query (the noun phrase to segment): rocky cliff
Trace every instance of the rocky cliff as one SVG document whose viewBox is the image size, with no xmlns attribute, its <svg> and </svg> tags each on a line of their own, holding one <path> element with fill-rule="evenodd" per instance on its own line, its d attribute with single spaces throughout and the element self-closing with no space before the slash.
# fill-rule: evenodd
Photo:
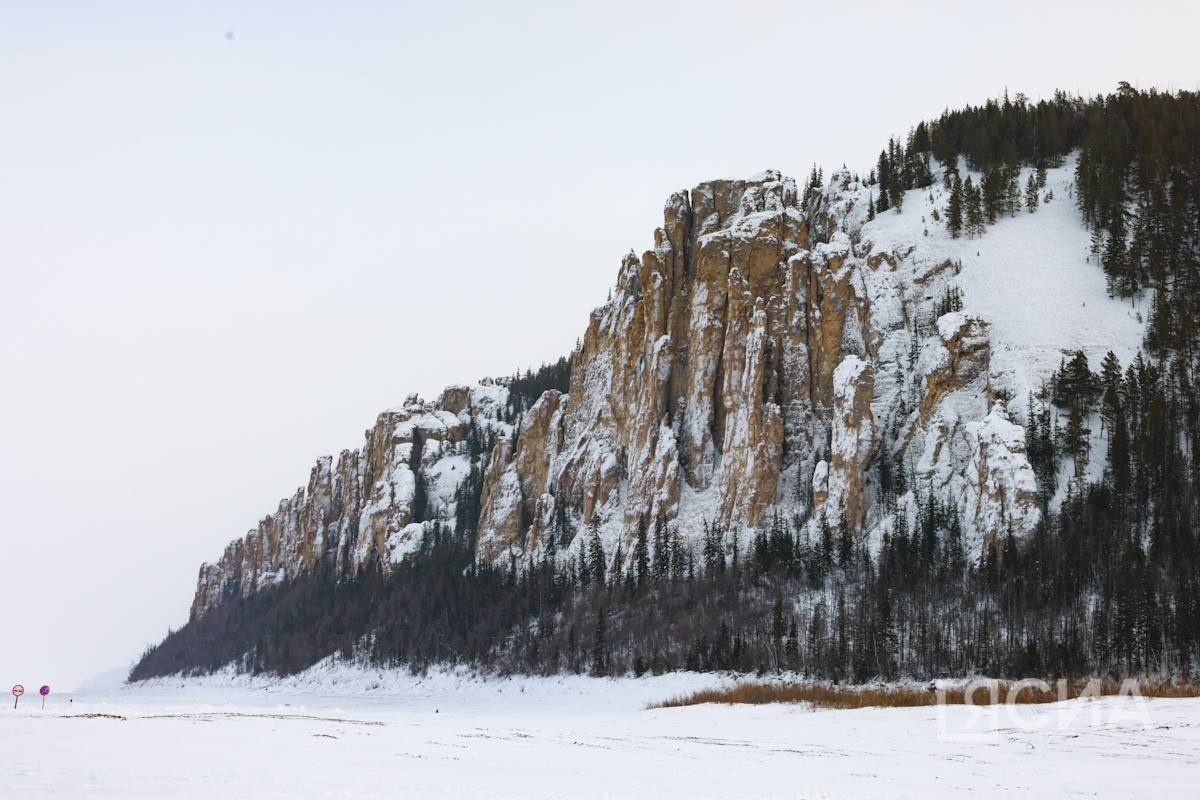
<svg viewBox="0 0 1200 800">
<path fill-rule="evenodd" d="M 512 427 L 502 420 L 507 389 L 490 381 L 474 386 L 451 386 L 433 404 L 411 396 L 403 406 L 381 413 L 358 450 L 342 450 L 336 461 L 324 456 L 312 470 L 309 481 L 241 539 L 232 542 L 218 561 L 202 565 L 191 612 L 192 618 L 235 595 L 247 596 L 263 588 L 324 565 L 343 576 L 376 564 L 385 571 L 418 547 L 432 522 L 455 519 L 456 492 L 472 472 L 467 440 L 488 441 L 491 436 L 510 436 Z M 415 507 L 424 493 L 424 509 Z M 425 492 L 416 490 L 420 479 Z"/>
<path fill-rule="evenodd" d="M 771 171 L 747 180 L 717 180 L 670 196 L 650 251 L 623 259 L 610 300 L 593 312 L 572 363 L 569 391 L 547 391 L 511 425 L 504 413 L 508 391 L 501 381 L 447 389 L 435 403 L 411 400 L 380 415 L 361 448 L 318 461 L 305 486 L 201 572 L 192 614 L 323 564 L 343 575 L 375 563 L 385 570 L 418 547 L 432 524 L 455 521 L 457 494 L 473 468 L 468 440 L 495 442 L 481 463 L 477 557 L 492 560 L 542 552 L 550 535 L 568 556 L 584 544 L 583 529 L 595 529 L 609 554 L 626 553 L 639 528 L 663 522 L 694 543 L 707 525 L 723 533 L 728 547 L 780 513 L 813 529 L 822 518 L 873 545 L 899 514 L 914 514 L 918 497 L 933 496 L 959 510 L 968 544 L 1005 533 L 1025 534 L 1039 523 L 1040 511 L 1019 417 L 1033 378 L 992 368 L 993 341 L 989 321 L 971 312 L 970 296 L 943 313 L 960 286 L 961 256 L 970 243 L 951 240 L 925 220 L 939 198 L 914 191 L 903 213 L 868 221 L 870 188 L 843 170 L 823 188 L 801 193 L 793 180 Z"/>
</svg>

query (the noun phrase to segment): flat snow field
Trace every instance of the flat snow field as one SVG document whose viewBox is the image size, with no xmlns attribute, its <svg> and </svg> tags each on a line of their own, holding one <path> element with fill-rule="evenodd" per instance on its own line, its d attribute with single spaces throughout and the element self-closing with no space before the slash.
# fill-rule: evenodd
<svg viewBox="0 0 1200 800">
<path fill-rule="evenodd" d="M 52 697 L 43 713 L 36 695 L 0 712 L 0 797 L 237 798 L 313 797 L 512 798 L 590 797 L 789 798 L 1197 797 L 1200 787 L 1200 701 L 1117 698 L 1012 708 L 989 720 L 964 707 L 835 711 L 796 706 L 714 706 L 645 710 L 646 703 L 728 678 L 692 675 L 614 680 L 579 678 L 480 680 L 444 674 L 420 679 L 404 674 L 363 673 L 287 682 L 253 681 L 226 676 L 182 685 L 179 681 Z"/>
</svg>

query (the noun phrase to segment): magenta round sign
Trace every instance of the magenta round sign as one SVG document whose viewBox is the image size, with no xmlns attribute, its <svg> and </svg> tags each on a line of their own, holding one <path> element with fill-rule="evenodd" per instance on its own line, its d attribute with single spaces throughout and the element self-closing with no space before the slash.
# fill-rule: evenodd
<svg viewBox="0 0 1200 800">
<path fill-rule="evenodd" d="M 16 697 L 22 696 L 25 691 L 23 685 L 17 684 L 12 687 L 11 693 Z"/>
<path fill-rule="evenodd" d="M 50 687 L 47 685 L 42 685 L 39 690 L 39 694 L 43 696 L 47 696 L 50 692 Z"/>
</svg>

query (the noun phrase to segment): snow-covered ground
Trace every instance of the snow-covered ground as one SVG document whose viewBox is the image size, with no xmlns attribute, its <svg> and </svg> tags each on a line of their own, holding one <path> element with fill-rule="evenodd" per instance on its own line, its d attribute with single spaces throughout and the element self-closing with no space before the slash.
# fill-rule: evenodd
<svg viewBox="0 0 1200 800">
<path fill-rule="evenodd" d="M 1090 233 L 1083 223 L 1073 194 L 1076 154 L 1072 153 L 1060 167 L 1048 170 L 1045 194 L 1053 193 L 1053 201 L 1040 203 L 1035 213 L 1019 212 L 1014 216 L 1002 216 L 978 238 L 951 238 L 943 222 L 932 221 L 933 209 L 945 210 L 948 194 L 938 181 L 931 188 L 907 192 L 903 212 L 886 211 L 864 226 L 861 234 L 879 250 L 913 247 L 912 259 L 931 268 L 948 260 L 963 267 L 955 282 L 962 293 L 963 311 L 979 315 L 991 325 L 993 346 L 991 370 L 1023 404 L 1025 391 L 1038 388 L 1071 352 L 1082 349 L 1095 372 L 1110 349 L 1126 367 L 1141 347 L 1150 297 L 1120 300 L 1108 296 L 1104 271 L 1096 261 L 1089 261 Z M 968 171 L 964 162 L 960 169 L 979 183 L 982 175 Z M 1019 175 L 1022 188 L 1031 170 L 1025 167 Z"/>
<path fill-rule="evenodd" d="M 647 710 L 647 703 L 730 678 L 695 675 L 613 680 L 578 677 L 503 680 L 441 674 L 426 678 L 340 669 L 320 671 L 292 681 L 263 681 L 221 676 L 200 682 L 161 681 L 152 686 L 100 689 L 71 696 L 53 696 L 44 713 L 29 696 L 18 711 L 0 712 L 0 793 L 5 797 L 235 798 L 308 797 L 647 797 L 934 798 L 1194 796 L 1200 765 L 1200 701 L 1114 698 L 1030 707 L 1006 707 L 996 719 L 965 707 L 815 711 L 803 706 L 711 706 Z"/>
</svg>

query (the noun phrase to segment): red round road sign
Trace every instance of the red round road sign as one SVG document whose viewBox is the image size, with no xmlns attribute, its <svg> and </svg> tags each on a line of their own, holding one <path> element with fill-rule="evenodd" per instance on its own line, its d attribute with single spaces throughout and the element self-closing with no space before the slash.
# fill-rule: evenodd
<svg viewBox="0 0 1200 800">
<path fill-rule="evenodd" d="M 50 692 L 50 687 L 47 685 L 42 685 L 39 690 L 39 694 L 43 696 L 47 696 Z"/>
<path fill-rule="evenodd" d="M 17 684 L 12 687 L 11 693 L 16 697 L 18 697 L 24 694 L 24 688 L 21 684 Z"/>
</svg>

